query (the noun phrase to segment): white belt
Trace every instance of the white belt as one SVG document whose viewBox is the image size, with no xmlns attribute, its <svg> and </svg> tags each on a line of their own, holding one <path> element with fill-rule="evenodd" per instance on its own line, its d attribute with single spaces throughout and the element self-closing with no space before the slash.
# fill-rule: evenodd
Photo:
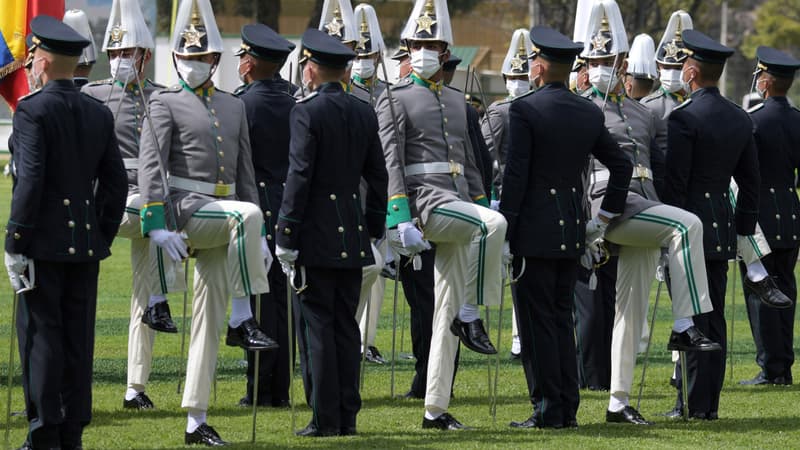
<svg viewBox="0 0 800 450">
<path fill-rule="evenodd" d="M 138 158 L 123 158 L 123 162 L 125 170 L 137 170 L 139 166 L 139 162 Z"/>
<path fill-rule="evenodd" d="M 169 186 L 184 190 L 217 197 L 225 197 L 235 195 L 236 191 L 236 183 L 230 184 L 212 183 L 194 180 L 170 175 L 169 180 Z"/>
<path fill-rule="evenodd" d="M 598 170 L 593 172 L 590 178 L 590 183 L 595 184 L 601 182 L 608 181 L 610 174 L 609 169 Z"/>
<path fill-rule="evenodd" d="M 464 172 L 464 168 L 462 164 L 452 161 L 448 162 L 442 162 L 420 163 L 412 164 L 405 166 L 405 175 L 410 176 L 426 174 L 450 174 L 454 176 L 462 175 Z"/>
<path fill-rule="evenodd" d="M 646 179 L 653 180 L 652 170 L 648 168 L 641 165 L 638 165 L 633 168 L 632 178 Z"/>
</svg>

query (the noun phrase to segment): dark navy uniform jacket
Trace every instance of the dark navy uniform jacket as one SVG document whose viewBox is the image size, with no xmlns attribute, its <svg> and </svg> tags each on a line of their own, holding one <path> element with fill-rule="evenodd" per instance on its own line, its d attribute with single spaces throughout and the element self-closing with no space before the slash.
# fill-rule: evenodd
<svg viewBox="0 0 800 450">
<path fill-rule="evenodd" d="M 510 142 L 504 177 L 500 210 L 508 221 L 508 235 L 513 255 L 555 259 L 576 258 L 584 252 L 586 219 L 583 207 L 585 193 L 582 178 L 590 152 L 610 170 L 609 182 L 601 208 L 610 213 L 623 213 L 632 172 L 632 164 L 609 134 L 602 111 L 589 101 L 570 92 L 564 83 L 550 83 L 535 91 L 513 99 L 510 108 Z"/>
<path fill-rule="evenodd" d="M 754 137 L 758 151 L 758 157 L 761 174 L 759 213 L 758 221 L 771 248 L 792 248 L 797 246 L 800 241 L 800 204 L 795 188 L 795 171 L 800 169 L 800 111 L 790 105 L 785 97 L 769 97 L 765 102 L 750 110 L 751 118 L 755 127 Z"/>
<path fill-rule="evenodd" d="M 22 254 L 35 260 L 62 262 L 88 262 L 101 260 L 110 255 L 110 247 L 123 215 L 128 185 L 116 139 L 112 112 L 99 101 L 79 91 L 71 80 L 55 80 L 47 83 L 44 88 L 20 101 L 13 119 L 13 133 L 8 141 L 16 167 L 16 173 L 5 245 L 6 252 Z"/>
<path fill-rule="evenodd" d="M 325 83 L 312 94 L 297 103 L 291 114 L 291 138 L 289 156 L 289 169 L 276 232 L 277 244 L 284 248 L 300 250 L 297 264 L 313 267 L 354 268 L 374 264 L 369 237 L 379 238 L 383 235 L 386 217 L 387 191 L 388 177 L 374 110 L 366 103 L 345 92 L 341 83 Z M 362 211 L 358 184 L 363 176 L 368 186 L 366 211 Z"/>
<path fill-rule="evenodd" d="M 281 204 L 289 164 L 290 114 L 296 103 L 296 99 L 287 91 L 288 83 L 284 80 L 273 79 L 256 81 L 245 86 L 236 93 L 245 104 L 256 184 L 258 192 L 260 206 L 264 214 L 268 244 L 274 249 L 274 233 Z"/>
<path fill-rule="evenodd" d="M 697 215 L 703 223 L 705 259 L 710 260 L 727 260 L 736 257 L 736 235 L 753 235 L 758 216 L 759 167 L 752 122 L 746 112 L 722 96 L 716 87 L 708 87 L 693 92 L 690 98 L 672 111 L 668 120 L 668 145 L 663 202 L 684 209 Z M 728 191 L 731 176 L 735 179 L 739 189 L 735 213 L 731 207 Z"/>
</svg>

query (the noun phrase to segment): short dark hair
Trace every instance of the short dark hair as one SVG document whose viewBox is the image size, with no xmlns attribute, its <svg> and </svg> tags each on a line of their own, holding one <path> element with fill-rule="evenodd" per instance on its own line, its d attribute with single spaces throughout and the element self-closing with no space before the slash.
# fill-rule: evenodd
<svg viewBox="0 0 800 450">
<path fill-rule="evenodd" d="M 700 76 L 703 80 L 707 82 L 712 81 L 718 81 L 720 78 L 724 69 L 724 64 L 714 64 L 700 61 L 692 59 L 696 64 L 700 71 Z"/>
</svg>

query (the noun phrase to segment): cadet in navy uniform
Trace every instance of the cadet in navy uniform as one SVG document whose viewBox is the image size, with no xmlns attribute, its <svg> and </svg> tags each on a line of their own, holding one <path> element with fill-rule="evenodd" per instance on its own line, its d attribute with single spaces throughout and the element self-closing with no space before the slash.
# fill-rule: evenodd
<svg viewBox="0 0 800 450">
<path fill-rule="evenodd" d="M 308 29 L 302 37 L 303 77 L 314 92 L 296 105 L 291 114 L 289 169 L 276 232 L 276 254 L 284 271 L 292 276 L 298 288 L 303 287 L 297 294 L 307 337 L 305 351 L 312 385 L 309 394 L 313 417 L 307 427 L 297 433 L 301 436 L 351 435 L 356 433 L 356 416 L 361 406 L 359 391 L 359 329 L 355 317 L 361 283 L 362 267 L 374 263 L 369 239 L 383 237 L 388 177 L 379 138 L 377 118 L 370 106 L 346 93 L 340 81 L 354 53 L 335 38 L 315 29 Z M 362 176 L 368 186 L 366 217 L 360 206 L 359 184 Z"/>
<path fill-rule="evenodd" d="M 22 291 L 19 274 L 36 275 L 33 289 L 21 294 L 17 321 L 27 414 L 30 425 L 29 441 L 33 448 L 80 448 L 83 428 L 90 422 L 92 398 L 91 388 L 98 272 L 100 260 L 110 256 L 110 247 L 122 217 L 127 189 L 126 177 L 116 140 L 111 112 L 99 102 L 79 92 L 71 79 L 82 50 L 90 43 L 68 26 L 49 16 L 36 16 L 30 23 L 34 46 L 31 72 L 45 87 L 20 101 L 13 119 L 13 133 L 8 143 L 17 167 L 5 245 L 5 260 L 13 289 Z"/>
<path fill-rule="evenodd" d="M 510 109 L 510 136 L 500 209 L 509 222 L 507 237 L 510 241 L 511 253 L 517 256 L 514 261 L 515 273 L 520 272 L 523 258 L 527 266 L 519 281 L 515 303 L 521 341 L 522 360 L 534 412 L 526 421 L 510 423 L 513 428 L 557 428 L 577 426 L 576 418 L 579 402 L 572 306 L 578 259 L 584 251 L 585 220 L 583 210 L 582 169 L 591 153 L 610 169 L 610 179 L 601 210 L 611 214 L 623 213 L 632 166 L 605 128 L 603 113 L 589 102 L 571 93 L 565 84 L 571 65 L 583 46 L 550 28 L 538 26 L 531 29 L 532 52 L 529 56 L 531 77 L 538 90 L 513 100 Z"/>
<path fill-rule="evenodd" d="M 237 91 L 237 95 L 244 102 L 248 123 L 254 168 L 260 206 L 263 212 L 267 233 L 266 237 L 269 248 L 274 253 L 274 232 L 284 188 L 289 162 L 289 116 L 296 102 L 289 92 L 286 83 L 274 78 L 295 46 L 264 24 L 251 24 L 243 27 L 241 31 L 242 43 L 236 54 L 239 58 L 239 76 L 246 84 Z M 257 297 L 261 303 L 259 326 L 269 335 L 275 337 L 280 347 L 278 351 L 261 353 L 259 369 L 259 391 L 255 401 L 264 406 L 287 406 L 289 401 L 289 376 L 286 295 L 286 279 L 276 263 L 268 272 L 270 292 L 251 297 L 252 310 L 256 311 L 255 302 Z M 243 406 L 251 405 L 254 398 L 253 391 L 254 352 L 248 352 L 247 383 L 246 394 L 238 403 Z"/>
<path fill-rule="evenodd" d="M 758 150 L 759 164 L 762 176 L 760 189 L 759 222 L 772 252 L 761 260 L 769 273 L 775 276 L 777 286 L 792 302 L 796 301 L 797 290 L 794 270 L 800 245 L 800 204 L 795 189 L 795 172 L 800 166 L 800 111 L 789 104 L 786 95 L 793 82 L 794 75 L 800 66 L 800 61 L 774 48 L 758 47 L 756 54 L 758 59 L 755 87 L 765 101 L 749 111 L 755 127 L 755 139 Z M 794 360 L 793 343 L 794 303 L 788 309 L 776 309 L 758 300 L 748 303 L 748 314 L 755 341 L 761 341 L 756 359 L 762 371 L 754 378 L 741 384 L 792 384 L 791 366 Z M 744 287 L 746 294 L 753 290 L 745 280 Z"/>
<path fill-rule="evenodd" d="M 728 261 L 736 256 L 737 235 L 753 236 L 758 217 L 759 173 L 757 152 L 752 132 L 752 122 L 744 111 L 721 95 L 717 87 L 726 59 L 735 52 L 696 30 L 684 30 L 681 35 L 689 57 L 683 63 L 681 79 L 688 85 L 691 97 L 671 112 L 668 121 L 668 146 L 663 201 L 696 214 L 703 221 L 705 263 L 713 311 L 693 317 L 695 324 L 702 334 L 722 346 L 722 352 L 687 352 L 687 361 L 690 417 L 711 420 L 718 419 L 719 396 L 724 378 L 727 337 L 724 310 Z M 735 213 L 728 197 L 728 187 L 732 175 L 739 187 Z"/>
</svg>

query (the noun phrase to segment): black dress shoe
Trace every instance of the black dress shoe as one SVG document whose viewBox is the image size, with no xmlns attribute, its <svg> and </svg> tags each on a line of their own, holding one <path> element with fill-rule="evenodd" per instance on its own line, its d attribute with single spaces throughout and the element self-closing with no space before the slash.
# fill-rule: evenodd
<svg viewBox="0 0 800 450">
<path fill-rule="evenodd" d="M 423 399 L 425 398 L 425 395 L 423 394 L 420 395 L 414 392 L 412 391 L 414 390 L 410 390 L 404 394 L 397 396 L 398 399 L 412 400 Z"/>
<path fill-rule="evenodd" d="M 147 325 L 152 329 L 156 331 L 170 333 L 177 333 L 177 328 L 172 319 L 169 307 L 168 302 L 164 301 L 148 307 L 142 316 L 142 322 Z"/>
<path fill-rule="evenodd" d="M 375 346 L 368 346 L 365 357 L 366 361 L 377 364 L 385 364 L 387 361 L 383 358 L 381 354 Z"/>
<path fill-rule="evenodd" d="M 576 419 L 568 419 L 570 420 L 566 420 L 563 425 L 564 428 L 577 428 L 579 427 L 578 423 Z"/>
<path fill-rule="evenodd" d="M 340 430 L 322 430 L 318 429 L 316 425 L 311 421 L 306 427 L 302 429 L 295 432 L 295 436 L 306 437 L 325 437 L 336 436 L 340 434 Z"/>
<path fill-rule="evenodd" d="M 342 436 L 352 436 L 357 435 L 357 432 L 356 427 L 341 427 L 340 430 L 339 435 Z"/>
<path fill-rule="evenodd" d="M 667 418 L 672 419 L 677 419 L 683 417 L 681 409 L 677 407 L 663 414 L 662 415 Z"/>
<path fill-rule="evenodd" d="M 423 417 L 422 428 L 425 429 L 454 430 L 470 429 L 465 426 L 448 413 L 443 413 L 442 415 L 432 420 Z"/>
<path fill-rule="evenodd" d="M 694 325 L 682 333 L 678 333 L 673 330 L 670 336 L 667 349 L 674 351 L 721 351 L 721 347 L 718 343 L 714 342 L 707 338 Z"/>
<path fill-rule="evenodd" d="M 466 323 L 461 321 L 456 316 L 452 323 L 450 329 L 453 334 L 459 337 L 462 343 L 469 349 L 482 354 L 492 355 L 497 353 L 497 351 L 491 342 L 485 330 L 481 319 Z"/>
<path fill-rule="evenodd" d="M 707 414 L 706 420 L 713 421 L 713 420 L 717 420 L 719 419 L 718 412 L 716 411 L 712 411 L 708 413 Z"/>
<path fill-rule="evenodd" d="M 22 446 L 17 449 L 20 450 L 34 450 L 33 446 L 32 445 L 28 439 L 26 439 Z"/>
<path fill-rule="evenodd" d="M 522 360 L 521 359 L 521 353 L 518 353 L 510 352 L 509 360 L 514 361 Z"/>
<path fill-rule="evenodd" d="M 588 390 L 593 391 L 608 391 L 609 389 L 610 388 L 606 386 L 590 385 L 587 388 Z"/>
<path fill-rule="evenodd" d="M 547 428 L 558 429 L 563 428 L 566 424 L 559 424 L 549 425 L 539 422 L 536 418 L 534 414 L 524 421 L 521 422 L 513 421 L 509 423 L 509 426 L 513 428 L 525 429 L 538 428 Z M 574 426 L 577 427 L 577 422 L 575 422 Z"/>
<path fill-rule="evenodd" d="M 673 377 L 670 377 L 669 384 L 671 386 L 675 388 L 677 388 L 678 387 L 677 382 L 677 378 Z"/>
<path fill-rule="evenodd" d="M 244 396 L 239 400 L 238 405 L 238 406 L 243 407 L 252 407 L 253 405 L 252 399 L 248 396 Z M 269 406 L 267 402 L 262 400 L 260 401 L 259 401 L 257 406 L 260 407 L 264 407 Z"/>
<path fill-rule="evenodd" d="M 647 421 L 637 410 L 627 404 L 623 409 L 617 412 L 606 411 L 606 423 L 629 423 L 637 425 L 652 425 L 652 422 Z"/>
<path fill-rule="evenodd" d="M 226 339 L 226 345 L 231 346 L 238 346 L 249 351 L 257 351 L 274 350 L 279 347 L 278 343 L 266 335 L 259 327 L 255 319 L 251 317 L 243 322 L 237 328 L 228 327 Z"/>
<path fill-rule="evenodd" d="M 270 405 L 274 408 L 289 408 L 291 405 L 290 401 L 287 399 L 273 399 Z"/>
<path fill-rule="evenodd" d="M 762 303 L 769 307 L 779 309 L 785 309 L 791 307 L 793 303 L 785 294 L 780 291 L 775 283 L 773 278 L 768 276 L 757 282 L 750 281 L 747 277 L 744 277 L 744 287 L 752 290 L 755 295 L 758 296 Z"/>
<path fill-rule="evenodd" d="M 123 409 L 135 409 L 137 410 L 154 409 L 154 405 L 150 398 L 143 392 L 139 392 L 135 397 L 130 400 L 125 399 L 123 402 Z"/>
<path fill-rule="evenodd" d="M 748 385 L 746 386 L 755 385 L 765 385 L 772 384 L 771 380 L 766 377 L 763 371 L 760 371 L 754 378 L 747 380 L 743 380 L 738 383 L 741 385 Z"/>
<path fill-rule="evenodd" d="M 227 442 L 223 440 L 213 428 L 206 423 L 202 423 L 193 433 L 185 432 L 185 444 L 188 445 L 199 444 L 207 446 L 224 446 L 228 444 Z"/>
</svg>

